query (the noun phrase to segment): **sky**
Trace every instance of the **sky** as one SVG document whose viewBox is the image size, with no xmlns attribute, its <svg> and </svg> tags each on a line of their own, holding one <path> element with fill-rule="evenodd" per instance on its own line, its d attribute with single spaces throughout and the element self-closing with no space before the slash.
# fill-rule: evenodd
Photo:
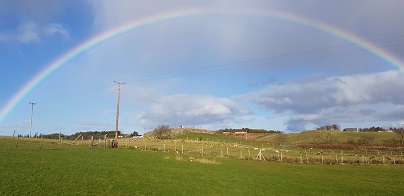
<svg viewBox="0 0 404 196">
<path fill-rule="evenodd" d="M 119 129 L 122 133 L 147 132 L 160 125 L 196 127 L 213 130 L 227 128 L 249 128 L 298 132 L 329 124 L 339 124 L 342 128 L 379 126 L 384 127 L 401 127 L 404 122 L 404 28 L 402 24 L 404 1 L 390 0 L 338 0 L 253 0 L 249 1 L 233 0 L 152 0 L 148 1 L 128 0 L 2 0 L 0 7 L 0 135 L 29 134 L 32 106 L 30 102 L 34 103 L 32 133 L 58 133 L 71 134 L 81 131 L 98 131 L 115 130 L 118 85 L 113 81 L 122 82 L 120 98 Z"/>
</svg>

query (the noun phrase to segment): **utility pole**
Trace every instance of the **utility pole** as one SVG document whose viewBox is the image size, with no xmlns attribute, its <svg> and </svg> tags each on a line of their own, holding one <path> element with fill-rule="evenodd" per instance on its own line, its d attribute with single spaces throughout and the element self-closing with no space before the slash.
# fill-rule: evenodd
<svg viewBox="0 0 404 196">
<path fill-rule="evenodd" d="M 33 103 L 29 102 L 30 105 L 31 103 L 32 108 L 31 108 L 30 123 L 30 131 L 29 136 L 31 139 L 32 125 L 32 119 L 33 113 L 34 105 L 36 105 L 36 103 Z"/>
<path fill-rule="evenodd" d="M 114 81 L 118 86 L 118 97 L 117 102 L 116 119 L 116 125 L 115 140 L 112 146 L 114 147 L 112 148 L 118 148 L 118 129 L 119 117 L 119 113 L 120 97 L 120 86 L 121 84 L 125 85 L 125 83 L 121 83 L 121 82 Z"/>
</svg>

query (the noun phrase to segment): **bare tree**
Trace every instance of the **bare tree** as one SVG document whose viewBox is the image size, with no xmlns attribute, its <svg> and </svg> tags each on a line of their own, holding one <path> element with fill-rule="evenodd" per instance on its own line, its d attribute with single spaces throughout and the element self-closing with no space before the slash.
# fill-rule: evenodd
<svg viewBox="0 0 404 196">
<path fill-rule="evenodd" d="M 168 139 L 172 138 L 172 133 L 171 128 L 167 125 L 161 125 L 159 126 L 153 130 L 153 134 L 156 138 L 161 139 Z"/>
<path fill-rule="evenodd" d="M 341 128 L 339 124 L 331 124 L 329 125 L 320 126 L 319 128 L 316 129 L 319 130 L 338 130 L 338 132 Z"/>
<path fill-rule="evenodd" d="M 400 145 L 402 146 L 404 142 L 404 129 L 402 128 L 393 128 L 395 129 L 391 130 L 400 136 Z"/>
<path fill-rule="evenodd" d="M 286 143 L 287 139 L 287 136 L 285 134 L 281 133 L 279 134 L 275 137 L 275 139 L 278 143 L 282 145 Z"/>
</svg>

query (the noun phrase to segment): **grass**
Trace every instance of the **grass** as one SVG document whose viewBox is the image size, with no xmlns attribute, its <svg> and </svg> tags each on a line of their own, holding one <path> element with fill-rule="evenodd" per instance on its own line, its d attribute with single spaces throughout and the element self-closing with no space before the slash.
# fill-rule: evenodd
<svg viewBox="0 0 404 196">
<path fill-rule="evenodd" d="M 259 147 L 261 147 L 262 143 L 263 142 L 257 142 L 245 140 L 243 140 L 235 138 L 227 137 L 223 135 L 215 134 L 192 133 L 187 133 L 185 134 L 178 135 L 174 138 L 176 139 L 189 140 L 198 140 L 198 138 L 201 138 L 203 142 L 204 141 L 210 141 L 222 143 L 231 143 L 231 144 L 235 143 L 245 145 L 249 145 Z"/>
<path fill-rule="evenodd" d="M 289 195 L 401 195 L 404 191 L 404 166 L 392 166 L 312 165 L 226 159 L 214 157 L 203 157 L 192 155 L 180 155 L 168 152 L 159 152 L 124 149 L 89 148 L 88 146 L 79 146 L 63 145 L 62 150 L 57 143 L 48 140 L 40 151 L 38 141 L 21 140 L 16 150 L 15 146 L 16 140 L 6 139 L 0 139 L 0 166 L 2 170 L 0 185 L 0 195 L 146 195 Z"/>
<path fill-rule="evenodd" d="M 343 132 L 339 131 L 319 130 L 312 130 L 310 131 L 305 131 L 298 133 L 292 133 L 286 134 L 286 142 L 291 143 L 327 143 L 331 141 L 331 139 L 333 143 L 345 143 L 351 140 L 356 141 L 363 136 L 369 136 L 374 138 L 371 144 L 378 145 L 382 145 L 385 141 L 390 140 L 394 138 L 398 139 L 398 135 L 396 133 L 380 132 L 382 133 L 376 132 Z M 258 140 L 263 142 L 274 143 L 278 143 L 277 139 L 277 135 L 269 135 L 259 138 Z"/>
</svg>

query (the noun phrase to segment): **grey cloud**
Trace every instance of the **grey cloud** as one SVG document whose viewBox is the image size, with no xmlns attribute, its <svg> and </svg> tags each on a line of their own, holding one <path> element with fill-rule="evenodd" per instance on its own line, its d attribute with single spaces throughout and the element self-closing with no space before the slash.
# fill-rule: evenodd
<svg viewBox="0 0 404 196">
<path fill-rule="evenodd" d="M 338 106 L 346 106 L 367 103 L 385 103 L 404 104 L 404 95 L 400 89 L 404 89 L 404 84 L 402 80 L 404 73 L 397 71 L 389 71 L 378 73 L 347 76 L 323 78 L 323 79 L 305 81 L 301 82 L 294 82 L 270 86 L 264 90 L 248 95 L 253 102 L 270 110 L 274 110 L 279 112 L 290 111 L 298 113 L 304 113 L 318 111 L 327 108 Z"/>
<path fill-rule="evenodd" d="M 386 111 L 384 111 L 380 113 L 377 114 L 377 118 L 382 119 L 380 120 L 393 121 L 404 121 L 404 106 L 399 106 L 401 107 L 390 108 Z"/>
<path fill-rule="evenodd" d="M 289 131 L 301 131 L 310 123 L 318 126 L 331 123 L 344 123 L 368 121 L 378 122 L 385 121 L 404 120 L 404 110 L 402 109 L 404 104 L 404 94 L 401 89 L 404 89 L 404 84 L 402 80 L 404 73 L 399 71 L 388 71 L 377 73 L 312 79 L 295 81 L 287 83 L 269 86 L 265 89 L 258 92 L 252 93 L 244 96 L 253 102 L 267 109 L 278 113 L 289 114 L 289 118 L 286 123 Z"/>
</svg>

